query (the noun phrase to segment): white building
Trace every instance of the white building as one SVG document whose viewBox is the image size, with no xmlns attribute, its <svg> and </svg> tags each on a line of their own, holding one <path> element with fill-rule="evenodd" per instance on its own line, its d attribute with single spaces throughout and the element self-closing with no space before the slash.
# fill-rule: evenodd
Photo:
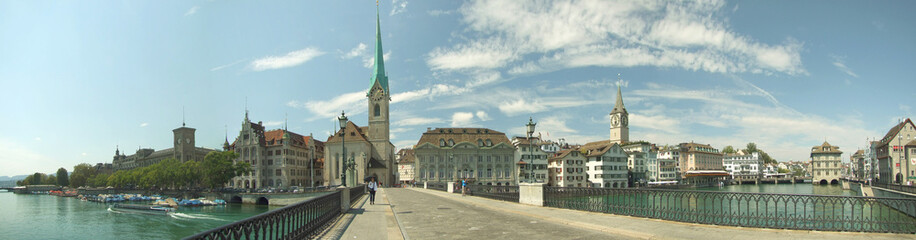
<svg viewBox="0 0 916 240">
<path fill-rule="evenodd" d="M 658 149 L 652 144 L 642 141 L 632 142 L 626 143 L 621 147 L 629 154 L 628 163 L 628 168 L 634 176 L 634 180 L 642 183 L 652 181 L 657 181 L 658 170 L 657 161 Z"/>
<path fill-rule="evenodd" d="M 529 139 L 526 137 L 514 137 L 511 142 L 516 148 L 515 156 L 516 162 L 520 163 L 524 162 L 526 164 L 519 164 L 519 172 L 524 173 L 525 176 L 520 176 L 518 180 L 520 182 L 533 182 L 546 183 L 547 179 L 548 153 L 541 148 L 541 140 L 537 137 L 533 137 Z"/>
<path fill-rule="evenodd" d="M 628 187 L 627 170 L 627 160 L 629 156 L 618 143 L 607 141 L 601 141 L 597 142 L 589 143 L 582 147 L 586 154 L 587 159 L 586 166 L 587 179 L 592 187 L 613 188 L 624 188 Z"/>
<path fill-rule="evenodd" d="M 656 182 L 675 181 L 679 180 L 680 164 L 680 151 L 678 147 L 666 147 L 659 150 L 657 156 L 656 160 L 658 167 L 658 172 Z"/>
<path fill-rule="evenodd" d="M 398 172 L 398 181 L 403 184 L 409 184 L 415 182 L 415 161 L 416 157 L 413 149 L 408 148 L 399 150 L 396 156 Z"/>
<path fill-rule="evenodd" d="M 724 156 L 723 163 L 727 172 L 730 174 L 732 179 L 741 180 L 759 180 L 763 175 L 763 162 L 760 158 L 758 153 L 756 152 L 748 154 L 741 150 L 739 153 L 733 154 L 727 154 Z"/>
<path fill-rule="evenodd" d="M 549 177 L 548 186 L 572 187 L 587 187 L 586 174 L 586 156 L 577 149 L 567 149 L 560 151 L 550 158 L 549 159 L 548 171 Z"/>
</svg>

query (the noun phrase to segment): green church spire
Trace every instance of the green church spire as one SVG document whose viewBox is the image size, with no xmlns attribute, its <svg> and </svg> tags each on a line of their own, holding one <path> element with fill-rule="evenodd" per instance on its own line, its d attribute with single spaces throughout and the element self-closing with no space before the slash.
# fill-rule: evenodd
<svg viewBox="0 0 916 240">
<path fill-rule="evenodd" d="M 379 14 L 377 8 L 377 26 L 376 45 L 376 49 L 374 63 L 374 68 L 370 82 L 370 91 L 367 95 L 371 94 L 371 89 L 374 84 L 378 82 L 386 95 L 389 94 L 388 81 L 387 75 L 385 71 L 384 65 L 384 61 L 383 57 L 384 53 L 382 47 L 382 42 L 380 29 Z"/>
</svg>

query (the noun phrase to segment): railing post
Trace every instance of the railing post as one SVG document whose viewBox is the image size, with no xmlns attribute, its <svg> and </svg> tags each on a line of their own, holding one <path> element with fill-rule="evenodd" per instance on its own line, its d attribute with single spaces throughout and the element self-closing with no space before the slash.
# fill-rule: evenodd
<svg viewBox="0 0 916 240">
<path fill-rule="evenodd" d="M 519 183 L 519 203 L 540 206 L 544 206 L 545 199 L 544 190 L 545 183 Z"/>
<path fill-rule="evenodd" d="M 341 204 L 341 213 L 346 213 L 350 208 L 350 193 L 349 188 L 348 188 L 344 186 L 341 186 L 336 189 L 341 193 L 341 200 L 340 198 Z"/>
</svg>

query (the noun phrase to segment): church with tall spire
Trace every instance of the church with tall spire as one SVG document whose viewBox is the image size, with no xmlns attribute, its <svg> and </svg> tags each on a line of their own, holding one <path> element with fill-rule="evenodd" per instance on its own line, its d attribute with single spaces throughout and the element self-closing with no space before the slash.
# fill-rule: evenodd
<svg viewBox="0 0 916 240">
<path fill-rule="evenodd" d="M 325 146 L 325 177 L 328 185 L 334 185 L 343 184 L 341 176 L 345 170 L 343 160 L 352 158 L 356 164 L 356 181 L 360 182 L 369 177 L 374 177 L 382 183 L 397 183 L 396 175 L 394 146 L 390 141 L 390 128 L 389 107 L 391 99 L 388 77 L 385 68 L 379 17 L 377 8 L 375 42 L 374 65 L 369 82 L 369 88 L 366 95 L 368 99 L 368 127 L 360 127 L 350 121 L 333 135 L 329 137 Z M 347 153 L 341 153 L 344 147 L 342 143 L 346 144 Z"/>
<path fill-rule="evenodd" d="M 622 98 L 621 89 L 619 85 L 618 85 L 616 101 L 613 109 L 609 115 L 610 119 L 610 141 L 615 143 L 622 144 L 628 142 L 629 140 L 628 113 L 626 109 Z"/>
</svg>

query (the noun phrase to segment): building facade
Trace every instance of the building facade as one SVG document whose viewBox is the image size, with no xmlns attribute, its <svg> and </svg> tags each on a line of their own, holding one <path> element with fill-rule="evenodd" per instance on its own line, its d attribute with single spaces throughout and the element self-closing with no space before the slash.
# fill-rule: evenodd
<svg viewBox="0 0 916 240">
<path fill-rule="evenodd" d="M 864 150 L 860 149 L 850 156 L 852 175 L 855 179 L 863 180 L 867 177 L 865 169 L 865 155 Z"/>
<path fill-rule="evenodd" d="M 714 148 L 707 144 L 692 143 L 683 143 L 679 144 L 680 154 L 681 169 L 684 181 L 701 186 L 715 184 L 724 180 L 731 175 L 724 171 L 723 160 L 723 156 L 718 149 Z"/>
<path fill-rule="evenodd" d="M 916 127 L 908 117 L 906 120 L 899 123 L 890 129 L 886 135 L 878 142 L 876 149 L 876 154 L 879 164 L 878 168 L 880 172 L 880 176 L 879 181 L 883 183 L 895 183 L 900 184 L 906 181 L 912 177 L 916 180 L 916 169 L 910 168 L 908 162 L 905 157 L 904 145 L 916 138 Z"/>
<path fill-rule="evenodd" d="M 261 122 L 256 123 L 250 122 L 247 112 L 239 134 L 231 144 L 227 140 L 224 144 L 224 151 L 234 151 L 240 155 L 235 162 L 246 162 L 251 165 L 252 171 L 232 179 L 228 184 L 229 187 L 249 189 L 269 188 L 312 187 L 324 185 L 323 165 L 319 160 L 324 150 L 322 141 L 315 140 L 312 136 L 305 136 L 282 129 L 266 131 Z"/>
<path fill-rule="evenodd" d="M 206 154 L 215 150 L 211 149 L 196 147 L 195 136 L 196 129 L 187 127 L 183 122 L 182 126 L 173 130 L 173 148 L 169 148 L 157 151 L 151 148 L 139 148 L 133 155 L 124 155 L 116 146 L 116 153 L 113 157 L 112 164 L 113 171 L 124 170 L 128 170 L 136 168 L 149 166 L 168 158 L 173 158 L 183 162 L 192 160 L 197 161 L 203 160 Z"/>
<path fill-rule="evenodd" d="M 666 146 L 660 149 L 659 148 L 657 159 L 656 157 L 658 168 L 658 177 L 655 182 L 665 182 L 678 181 L 681 179 L 680 170 L 680 149 L 676 146 Z"/>
<path fill-rule="evenodd" d="M 416 178 L 418 182 L 444 183 L 467 179 L 471 184 L 486 185 L 517 185 L 519 174 L 516 170 L 517 163 L 515 159 L 516 150 L 504 133 L 484 128 L 437 128 L 427 130 L 413 148 L 416 158 Z"/>
<path fill-rule="evenodd" d="M 815 184 L 838 184 L 843 170 L 841 163 L 841 159 L 842 151 L 840 151 L 838 146 L 834 146 L 825 141 L 822 145 L 812 147 L 810 155 L 811 160 L 812 178 L 812 182 Z"/>
<path fill-rule="evenodd" d="M 398 151 L 397 156 L 396 154 L 398 173 L 398 182 L 402 184 L 411 184 L 415 182 L 415 162 L 416 157 L 413 149 L 409 148 L 405 148 Z"/>
<path fill-rule="evenodd" d="M 763 162 L 760 158 L 758 153 L 756 152 L 749 154 L 745 153 L 743 150 L 738 153 L 724 155 L 723 160 L 723 164 L 726 171 L 730 174 L 732 179 L 739 180 L 753 180 L 755 181 L 763 178 L 763 173 L 764 167 Z"/>
<path fill-rule="evenodd" d="M 558 152 L 553 156 L 549 158 L 548 173 L 549 171 L 548 184 L 550 186 L 569 187 L 588 187 L 587 179 L 586 167 L 586 156 L 577 149 L 565 149 Z"/>
<path fill-rule="evenodd" d="M 637 141 L 635 142 L 629 142 L 622 144 L 622 148 L 627 152 L 629 156 L 627 165 L 631 176 L 631 183 L 638 183 L 643 184 L 652 181 L 657 181 L 658 177 L 658 166 L 657 162 L 658 148 L 653 144 L 643 141 Z"/>
<path fill-rule="evenodd" d="M 355 163 L 354 169 L 356 170 L 355 182 L 364 182 L 366 178 L 373 177 L 383 184 L 396 182 L 396 173 L 394 145 L 390 141 L 390 128 L 389 106 L 391 98 L 387 74 L 384 67 L 384 60 L 379 22 L 377 17 L 377 28 L 374 67 L 370 81 L 369 90 L 366 95 L 368 99 L 368 127 L 361 127 L 349 122 L 327 140 L 325 152 L 326 168 L 328 185 L 339 185 L 343 184 L 341 176 L 346 172 L 344 160 L 352 159 Z M 342 153 L 345 144 L 347 152 Z"/>
<path fill-rule="evenodd" d="M 588 143 L 582 147 L 582 151 L 586 154 L 586 167 L 587 179 L 591 187 L 610 188 L 627 188 L 628 184 L 627 163 L 629 156 L 618 143 L 609 141 L 600 141 L 596 142 Z"/>
<path fill-rule="evenodd" d="M 524 176 L 519 176 L 519 182 L 531 182 L 546 183 L 548 179 L 548 152 L 541 146 L 548 142 L 542 142 L 539 137 L 534 137 L 530 138 L 524 137 L 514 137 L 511 141 L 513 145 L 516 149 L 515 156 L 516 161 L 519 163 L 517 168 L 520 173 L 524 173 Z"/>
</svg>

